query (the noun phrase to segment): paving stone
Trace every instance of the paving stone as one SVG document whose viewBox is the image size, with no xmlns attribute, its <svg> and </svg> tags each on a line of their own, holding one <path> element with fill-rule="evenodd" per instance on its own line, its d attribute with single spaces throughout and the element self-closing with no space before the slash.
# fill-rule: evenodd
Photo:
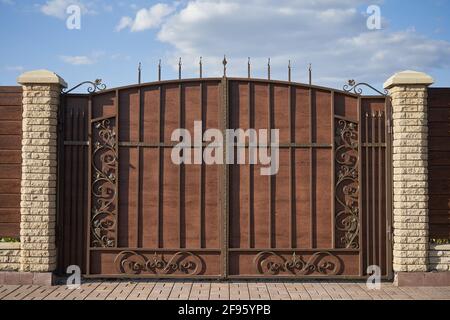
<svg viewBox="0 0 450 320">
<path fill-rule="evenodd" d="M 65 285 L 51 287 L 37 286 L 22 286 L 0 285 L 0 300 L 170 300 L 249 300 L 267 300 L 271 299 L 290 300 L 407 300 L 450 300 L 450 287 L 428 288 L 403 288 L 396 287 L 389 283 L 382 283 L 381 288 L 376 290 L 371 290 L 362 282 L 339 282 L 321 281 L 289 282 L 264 282 L 254 281 L 246 282 L 238 281 L 224 282 L 202 281 L 189 282 L 177 281 L 139 281 L 99 282 L 93 281 L 84 283 L 77 289 L 70 289 Z"/>
</svg>

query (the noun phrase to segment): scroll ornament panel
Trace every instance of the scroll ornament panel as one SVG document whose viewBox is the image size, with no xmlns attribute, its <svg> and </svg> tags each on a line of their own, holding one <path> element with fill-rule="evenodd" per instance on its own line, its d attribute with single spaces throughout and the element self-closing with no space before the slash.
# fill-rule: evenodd
<svg viewBox="0 0 450 320">
<path fill-rule="evenodd" d="M 359 135 L 357 123 L 341 119 L 336 119 L 335 154 L 335 173 L 336 177 L 335 184 L 335 190 L 336 212 L 335 216 L 336 240 L 336 246 L 340 248 L 355 249 L 359 249 L 360 214 L 359 209 L 359 190 L 360 186 L 359 167 Z"/>
<path fill-rule="evenodd" d="M 117 169 L 118 165 L 117 136 L 114 128 L 112 119 L 104 119 L 93 123 L 93 146 L 91 158 L 92 169 L 91 192 L 92 201 L 90 222 L 91 232 L 91 247 L 114 247 L 116 243 L 117 205 L 117 199 L 118 195 L 117 190 Z"/>
</svg>

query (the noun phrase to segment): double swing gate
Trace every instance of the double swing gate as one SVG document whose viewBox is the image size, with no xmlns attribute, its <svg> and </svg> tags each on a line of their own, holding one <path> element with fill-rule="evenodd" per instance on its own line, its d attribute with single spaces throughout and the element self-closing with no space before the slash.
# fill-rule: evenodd
<svg viewBox="0 0 450 320">
<path fill-rule="evenodd" d="M 60 119 L 58 225 L 59 272 L 64 273 L 68 265 L 79 265 L 86 277 L 223 278 L 306 278 L 366 278 L 368 266 L 378 266 L 382 277 L 391 277 L 390 248 L 391 213 L 389 99 L 384 96 L 364 96 L 354 93 L 287 82 L 223 77 L 157 82 L 114 89 L 96 91 L 96 83 L 89 94 L 63 94 Z M 171 159 L 172 148 L 178 143 L 170 140 L 174 129 L 185 128 L 194 133 L 194 121 L 202 121 L 203 129 L 279 129 L 279 172 L 272 176 L 260 175 L 261 164 L 174 164 Z"/>
</svg>

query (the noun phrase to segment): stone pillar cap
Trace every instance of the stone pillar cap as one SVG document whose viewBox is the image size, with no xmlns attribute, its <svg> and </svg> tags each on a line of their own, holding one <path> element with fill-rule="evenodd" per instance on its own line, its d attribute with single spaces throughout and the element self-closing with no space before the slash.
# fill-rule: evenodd
<svg viewBox="0 0 450 320">
<path fill-rule="evenodd" d="M 397 85 L 421 85 L 428 86 L 434 83 L 434 79 L 430 76 L 422 72 L 418 72 L 409 70 L 403 71 L 395 74 L 387 80 L 384 84 L 384 89 L 389 89 Z"/>
<path fill-rule="evenodd" d="M 59 84 L 62 88 L 67 88 L 67 83 L 60 76 L 53 72 L 46 70 L 37 70 L 33 71 L 25 72 L 17 78 L 17 82 L 22 85 L 27 84 Z"/>
</svg>

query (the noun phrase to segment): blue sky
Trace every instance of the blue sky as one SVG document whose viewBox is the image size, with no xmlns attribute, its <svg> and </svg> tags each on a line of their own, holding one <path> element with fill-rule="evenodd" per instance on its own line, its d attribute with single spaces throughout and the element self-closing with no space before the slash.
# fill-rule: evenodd
<svg viewBox="0 0 450 320">
<path fill-rule="evenodd" d="M 314 84 L 341 88 L 348 78 L 369 82 L 379 87 L 394 72 L 409 69 L 427 72 L 435 78 L 437 86 L 450 87 L 450 1 L 442 0 L 417 1 L 394 0 L 232 0 L 179 0 L 175 1 L 123 0 L 45 0 L 0 0 L 0 37 L 2 45 L 0 52 L 0 85 L 15 85 L 17 76 L 24 71 L 44 68 L 58 73 L 72 86 L 82 81 L 100 78 L 110 87 L 132 84 L 137 81 L 137 63 L 143 63 L 143 82 L 155 81 L 158 60 L 163 59 L 163 79 L 177 78 L 177 57 L 183 57 L 183 77 L 197 77 L 198 58 L 203 55 L 205 76 L 220 76 L 223 53 L 228 55 L 230 76 L 245 76 L 247 71 L 247 56 L 252 57 L 253 76 L 265 78 L 267 59 L 271 56 L 273 78 L 285 79 L 288 60 L 292 60 L 294 81 L 306 82 L 307 63 L 313 63 Z M 81 7 L 81 30 L 67 30 L 65 9 L 73 3 Z M 369 30 L 366 25 L 368 6 L 374 4 L 381 8 L 382 30 Z"/>
</svg>

